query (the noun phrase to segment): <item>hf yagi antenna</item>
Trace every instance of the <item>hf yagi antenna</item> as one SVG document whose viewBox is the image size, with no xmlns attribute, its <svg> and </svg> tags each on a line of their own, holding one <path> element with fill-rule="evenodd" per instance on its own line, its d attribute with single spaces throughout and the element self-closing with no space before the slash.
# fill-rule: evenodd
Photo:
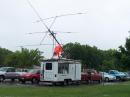
<svg viewBox="0 0 130 97">
<path fill-rule="evenodd" d="M 42 19 L 43 20 L 53 19 L 54 18 L 55 19 L 56 17 L 56 19 L 60 17 L 69 16 L 76 15 L 87 14 L 85 13 L 73 13 L 71 14 L 64 14 L 51 17 Z M 38 20 L 33 23 L 36 23 L 41 22 L 41 20 Z"/>
<path fill-rule="evenodd" d="M 63 51 L 64 52 L 63 48 L 60 43 L 57 39 L 55 35 L 56 33 L 55 32 L 51 30 L 51 28 L 55 22 L 57 18 L 65 16 L 75 15 L 79 15 L 84 14 L 86 13 L 80 13 L 68 14 L 58 15 L 56 16 L 43 19 L 41 17 L 37 10 L 35 8 L 29 0 L 27 0 L 27 1 L 29 5 L 33 10 L 37 16 L 39 20 L 36 21 L 36 23 L 39 22 L 41 22 L 43 26 L 48 30 L 44 32 L 41 33 L 46 33 L 40 43 L 41 46 L 43 41 L 47 35 L 47 33 L 51 33 L 50 34 L 58 45 L 60 45 Z M 48 27 L 44 22 L 44 20 L 48 20 L 49 19 L 53 19 L 53 20 L 50 26 Z M 70 33 L 72 32 L 67 32 Z M 31 34 L 33 33 L 28 33 Z M 54 45 L 54 44 L 53 43 L 53 45 Z"/>
<path fill-rule="evenodd" d="M 58 44 L 59 45 L 61 45 L 57 39 L 56 38 L 54 34 L 53 35 L 54 32 L 50 30 L 50 29 L 43 21 L 43 20 L 40 15 L 34 7 L 29 0 L 27 0 L 28 3 L 35 13 L 39 19 L 41 23 L 42 23 L 44 27 L 46 27 L 47 30 L 51 35 Z"/>
</svg>

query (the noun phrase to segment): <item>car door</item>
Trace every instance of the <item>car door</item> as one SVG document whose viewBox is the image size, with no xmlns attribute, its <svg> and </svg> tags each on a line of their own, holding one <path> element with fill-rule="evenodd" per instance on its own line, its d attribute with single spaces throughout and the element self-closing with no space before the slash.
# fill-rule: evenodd
<svg viewBox="0 0 130 97">
<path fill-rule="evenodd" d="M 5 74 L 5 78 L 12 79 L 10 78 L 15 78 L 16 74 L 15 72 L 15 68 L 8 68 Z"/>
</svg>

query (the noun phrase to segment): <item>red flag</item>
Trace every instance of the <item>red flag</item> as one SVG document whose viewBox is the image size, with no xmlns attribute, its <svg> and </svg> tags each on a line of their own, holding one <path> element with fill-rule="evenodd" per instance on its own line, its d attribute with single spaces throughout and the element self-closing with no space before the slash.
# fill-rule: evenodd
<svg viewBox="0 0 130 97">
<path fill-rule="evenodd" d="M 60 45 L 56 45 L 58 46 L 55 46 L 53 55 L 56 56 L 60 57 L 58 56 L 60 56 L 62 51 L 62 47 Z"/>
</svg>

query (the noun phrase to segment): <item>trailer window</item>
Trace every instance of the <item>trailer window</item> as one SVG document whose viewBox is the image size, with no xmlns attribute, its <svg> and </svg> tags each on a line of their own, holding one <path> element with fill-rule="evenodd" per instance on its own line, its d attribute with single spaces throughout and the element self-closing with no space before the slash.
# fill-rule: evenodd
<svg viewBox="0 0 130 97">
<path fill-rule="evenodd" d="M 46 63 L 46 70 L 52 70 L 52 63 Z"/>
<path fill-rule="evenodd" d="M 59 63 L 58 66 L 58 73 L 61 74 L 68 74 L 69 72 L 69 64 L 65 63 Z"/>
</svg>

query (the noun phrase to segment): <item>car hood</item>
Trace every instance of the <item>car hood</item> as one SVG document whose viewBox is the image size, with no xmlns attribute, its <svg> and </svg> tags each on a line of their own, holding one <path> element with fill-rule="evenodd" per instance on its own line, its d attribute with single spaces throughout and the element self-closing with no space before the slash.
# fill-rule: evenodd
<svg viewBox="0 0 130 97">
<path fill-rule="evenodd" d="M 114 78 L 116 76 L 111 75 L 107 74 L 109 75 L 105 75 L 110 78 Z"/>
<path fill-rule="evenodd" d="M 3 71 L 0 71 L 0 74 L 5 74 L 7 72 Z"/>
</svg>

